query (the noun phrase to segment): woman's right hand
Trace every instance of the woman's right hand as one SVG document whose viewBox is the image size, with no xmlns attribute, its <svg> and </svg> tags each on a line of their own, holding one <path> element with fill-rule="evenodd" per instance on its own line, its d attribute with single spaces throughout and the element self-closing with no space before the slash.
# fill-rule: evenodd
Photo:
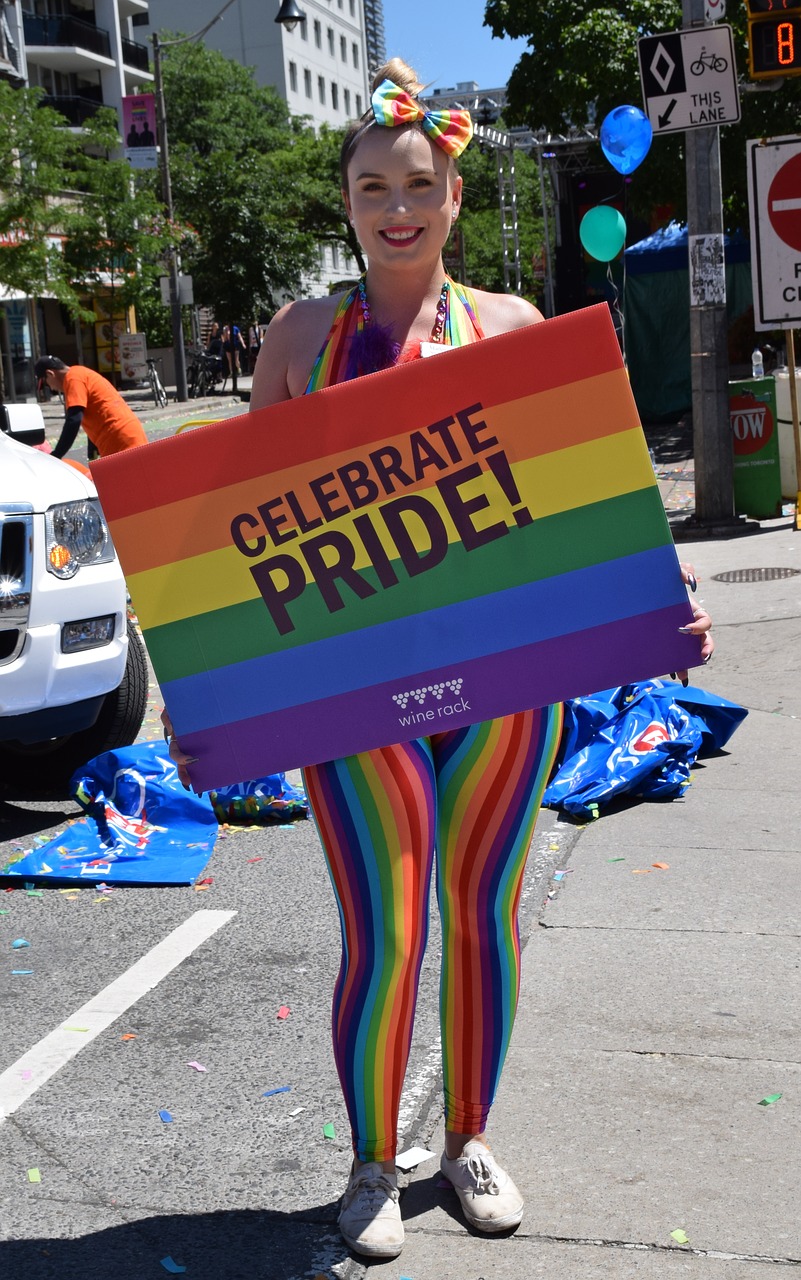
<svg viewBox="0 0 801 1280">
<path fill-rule="evenodd" d="M 177 769 L 179 780 L 186 789 L 191 789 L 192 785 L 188 769 L 188 765 L 195 762 L 197 758 L 186 755 L 182 750 L 175 737 L 171 720 L 165 708 L 161 713 L 161 719 L 165 741 L 168 746 L 168 752 Z"/>
</svg>

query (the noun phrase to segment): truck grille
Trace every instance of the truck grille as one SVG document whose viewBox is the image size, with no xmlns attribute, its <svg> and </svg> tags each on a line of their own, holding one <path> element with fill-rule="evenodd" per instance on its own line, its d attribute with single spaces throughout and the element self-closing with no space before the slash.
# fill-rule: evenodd
<svg viewBox="0 0 801 1280">
<path fill-rule="evenodd" d="M 8 664 L 18 656 L 24 644 L 30 611 L 32 570 L 33 508 L 28 504 L 11 504 L 0 507 L 0 665 Z"/>
</svg>

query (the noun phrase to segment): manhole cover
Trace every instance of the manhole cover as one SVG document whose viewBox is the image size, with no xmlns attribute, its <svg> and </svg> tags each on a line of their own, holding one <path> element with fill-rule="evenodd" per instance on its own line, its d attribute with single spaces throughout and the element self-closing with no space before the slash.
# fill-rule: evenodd
<svg viewBox="0 0 801 1280">
<path fill-rule="evenodd" d="M 785 567 L 764 567 L 727 571 L 713 576 L 713 580 L 724 583 L 743 583 L 773 581 L 798 575 L 801 571 L 793 568 Z"/>
</svg>

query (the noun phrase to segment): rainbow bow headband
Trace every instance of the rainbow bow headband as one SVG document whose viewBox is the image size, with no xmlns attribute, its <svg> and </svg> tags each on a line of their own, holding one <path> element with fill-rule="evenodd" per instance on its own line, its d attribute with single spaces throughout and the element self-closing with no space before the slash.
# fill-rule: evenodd
<svg viewBox="0 0 801 1280">
<path fill-rule="evenodd" d="M 470 114 L 467 110 L 444 110 L 426 111 L 405 91 L 388 78 L 377 86 L 370 100 L 377 124 L 387 127 L 395 127 L 420 121 L 423 129 L 430 139 L 450 156 L 456 158 L 465 150 L 473 134 L 473 126 Z"/>
</svg>

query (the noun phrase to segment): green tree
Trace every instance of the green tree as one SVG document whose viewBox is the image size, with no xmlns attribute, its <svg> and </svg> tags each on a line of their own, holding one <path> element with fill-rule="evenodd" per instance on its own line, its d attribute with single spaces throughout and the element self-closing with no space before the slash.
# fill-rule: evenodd
<svg viewBox="0 0 801 1280">
<path fill-rule="evenodd" d="M 637 57 L 638 37 L 681 28 L 682 5 L 674 0 L 487 0 L 485 21 L 495 36 L 527 37 L 530 46 L 516 64 L 509 82 L 508 122 L 559 131 L 573 124 L 600 123 L 611 108 L 625 103 L 642 104 Z M 748 80 L 745 5 L 730 5 L 727 20 L 733 27 L 741 90 L 741 123 L 720 128 L 725 223 L 729 231 L 747 225 L 746 139 L 797 132 L 801 111 L 801 78 L 789 79 L 775 92 L 761 91 Z M 686 192 L 683 161 L 684 133 L 655 137 L 649 156 L 635 173 L 630 192 L 632 207 L 646 218 L 653 207 L 671 204 L 678 218 L 686 218 Z M 599 168 L 607 165 L 599 149 Z"/>
<path fill-rule="evenodd" d="M 81 149 L 73 156 L 68 177 L 75 194 L 62 205 L 62 223 L 66 238 L 64 250 L 65 263 L 76 286 L 94 292 L 97 287 L 109 288 L 125 307 L 139 307 L 158 287 L 158 277 L 166 273 L 165 258 L 171 245 L 183 243 L 189 230 L 167 222 L 157 190 L 153 172 L 133 171 L 126 160 L 112 157 L 119 149 L 119 125 L 116 111 L 104 108 L 89 119 L 84 127 Z"/>
<path fill-rule="evenodd" d="M 197 239 L 182 254 L 182 269 L 193 276 L 195 302 L 214 308 L 223 322 L 274 310 L 284 294 L 297 294 L 302 274 L 313 270 L 317 259 L 314 229 L 298 222 L 296 185 L 298 166 L 293 160 L 294 148 L 308 146 L 306 125 L 290 117 L 287 106 L 274 90 L 257 85 L 252 70 L 196 42 L 164 50 L 163 75 L 169 136 L 173 199 L 177 218 L 195 229 Z"/>
<path fill-rule="evenodd" d="M 14 89 L 5 81 L 0 81 L 0 284 L 32 297 L 48 292 L 71 308 L 79 307 L 78 293 L 73 287 L 63 253 L 63 193 L 70 167 L 79 149 L 77 137 L 61 126 L 66 122 L 57 112 L 40 105 L 42 93 L 39 89 Z"/>
</svg>

